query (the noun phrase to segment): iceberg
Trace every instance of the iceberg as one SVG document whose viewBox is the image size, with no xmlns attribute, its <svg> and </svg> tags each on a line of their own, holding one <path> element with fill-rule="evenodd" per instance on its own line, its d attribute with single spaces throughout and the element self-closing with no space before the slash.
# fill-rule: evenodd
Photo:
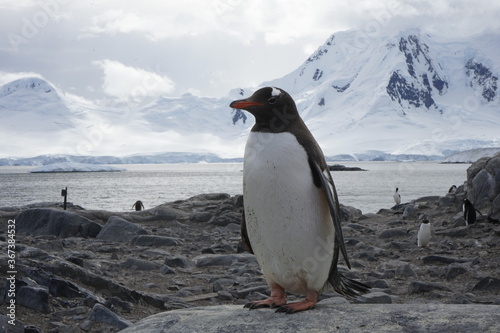
<svg viewBox="0 0 500 333">
<path fill-rule="evenodd" d="M 30 170 L 31 173 L 48 173 L 71 172 L 109 172 L 126 171 L 126 169 L 112 166 L 104 165 L 91 164 L 71 162 L 63 162 L 59 163 L 55 163 L 41 166 Z"/>
</svg>

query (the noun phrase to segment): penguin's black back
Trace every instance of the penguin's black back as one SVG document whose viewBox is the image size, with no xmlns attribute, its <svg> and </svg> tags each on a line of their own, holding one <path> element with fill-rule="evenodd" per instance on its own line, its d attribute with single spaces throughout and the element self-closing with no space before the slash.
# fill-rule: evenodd
<svg viewBox="0 0 500 333">
<path fill-rule="evenodd" d="M 469 224 L 474 224 L 477 218 L 475 209 L 472 203 L 467 199 L 465 199 L 464 202 L 464 218 L 467 222 Z"/>
</svg>

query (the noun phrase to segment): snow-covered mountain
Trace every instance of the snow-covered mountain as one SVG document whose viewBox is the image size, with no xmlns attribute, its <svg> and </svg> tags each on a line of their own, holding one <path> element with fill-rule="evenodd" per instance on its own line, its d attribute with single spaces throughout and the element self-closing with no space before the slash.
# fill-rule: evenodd
<svg viewBox="0 0 500 333">
<path fill-rule="evenodd" d="M 359 152 L 372 149 L 399 154 L 405 153 L 429 155 L 435 154 L 439 155 L 457 151 L 500 144 L 500 102 L 497 85 L 500 68 L 500 35 L 486 34 L 469 40 L 455 41 L 440 39 L 421 34 L 417 29 L 360 41 L 358 31 L 341 32 L 333 35 L 300 67 L 283 78 L 266 83 L 282 87 L 293 95 L 298 103 L 299 110 L 327 154 L 338 152 Z"/>
<path fill-rule="evenodd" d="M 500 146 L 500 100 L 498 86 L 500 71 L 500 34 L 489 33 L 460 40 L 453 40 L 423 34 L 417 29 L 394 33 L 382 33 L 375 37 L 368 37 L 356 30 L 334 33 L 298 68 L 286 76 L 260 84 L 281 87 L 295 98 L 300 113 L 327 155 L 347 159 L 387 158 L 388 154 L 397 155 L 412 159 L 417 155 L 446 156 L 458 151 L 486 147 Z M 162 97 L 141 108 L 125 107 L 117 108 L 103 107 L 64 92 L 42 78 L 28 77 L 9 83 L 0 88 L 0 156 L 32 156 L 44 154 L 60 154 L 87 156 L 106 155 L 117 156 L 166 152 L 186 152 L 200 154 L 216 154 L 222 157 L 242 157 L 246 137 L 253 123 L 252 117 L 239 110 L 231 110 L 228 106 L 232 100 L 248 96 L 259 87 L 237 88 L 222 98 L 205 98 L 187 94 L 176 98 Z"/>
</svg>

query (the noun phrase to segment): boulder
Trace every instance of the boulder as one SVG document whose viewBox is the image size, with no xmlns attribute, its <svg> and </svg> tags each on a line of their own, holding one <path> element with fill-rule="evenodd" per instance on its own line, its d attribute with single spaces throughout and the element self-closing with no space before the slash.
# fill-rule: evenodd
<svg viewBox="0 0 500 333">
<path fill-rule="evenodd" d="M 133 323 L 119 316 L 107 308 L 100 304 L 95 304 L 90 313 L 88 320 L 92 322 L 103 323 L 108 324 L 115 327 L 119 329 L 123 329 L 132 325 Z"/>
<path fill-rule="evenodd" d="M 115 216 L 111 216 L 96 237 L 96 238 L 108 241 L 119 242 L 130 242 L 135 237 L 139 235 L 145 235 L 149 233 L 141 227 L 122 218 Z"/>
<path fill-rule="evenodd" d="M 485 277 L 479 281 L 474 287 L 473 290 L 482 291 L 493 291 L 497 292 L 500 291 L 500 279 L 491 277 Z"/>
<path fill-rule="evenodd" d="M 257 265 L 257 262 L 254 256 L 250 254 L 246 254 L 242 253 L 243 254 L 228 254 L 226 255 L 210 254 L 198 256 L 193 259 L 196 263 L 196 267 L 217 266 L 230 266 L 236 263 L 251 263 Z"/>
<path fill-rule="evenodd" d="M 403 237 L 408 236 L 408 233 L 406 229 L 402 228 L 391 228 L 393 229 L 389 229 L 385 230 L 379 234 L 379 238 L 386 239 L 386 238 L 390 238 Z"/>
<path fill-rule="evenodd" d="M 420 293 L 429 292 L 437 290 L 446 291 L 451 292 L 451 290 L 445 286 L 441 284 L 432 282 L 420 281 L 416 280 L 418 281 L 412 281 L 409 286 L 408 291 L 410 294 L 415 293 Z"/>
<path fill-rule="evenodd" d="M 132 239 L 132 245 L 143 246 L 153 247 L 170 246 L 178 245 L 182 243 L 181 239 L 170 237 L 165 236 L 149 235 L 140 235 Z"/>
<path fill-rule="evenodd" d="M 280 314 L 271 309 L 246 310 L 240 305 L 232 305 L 192 308 L 159 313 L 146 318 L 125 329 L 120 333 L 133 333 L 174 332 L 180 333 L 202 332 L 206 333 L 219 332 L 330 332 L 420 332 L 488 332 L 500 331 L 500 312 L 495 306 L 485 305 L 447 304 L 354 304 L 319 302 L 316 309 L 291 315 Z"/>
<path fill-rule="evenodd" d="M 123 267 L 128 269 L 140 271 L 148 271 L 155 270 L 159 269 L 161 265 L 157 263 L 146 260 L 133 258 L 129 258 L 124 262 L 122 264 Z"/>
<path fill-rule="evenodd" d="M 467 197 L 477 209 L 486 211 L 490 217 L 497 220 L 500 219 L 500 165 L 500 152 L 491 157 L 485 157 L 480 159 L 471 165 L 467 170 L 467 181 L 466 183 Z"/>
<path fill-rule="evenodd" d="M 35 209 L 31 209 L 21 212 L 16 218 L 16 224 L 17 232 L 33 235 L 52 235 L 61 238 L 75 237 L 92 238 L 97 236 L 101 230 L 100 225 L 88 219 L 71 212 L 56 209 L 46 208 L 39 208 Z"/>
<path fill-rule="evenodd" d="M 242 214 L 239 212 L 227 211 L 223 211 L 210 219 L 209 223 L 219 226 L 226 226 L 230 224 L 240 224 L 242 219 Z"/>
<path fill-rule="evenodd" d="M 175 256 L 170 256 L 166 258 L 165 259 L 164 264 L 171 267 L 178 267 L 186 269 L 194 266 L 194 263 L 189 259 L 185 256 L 181 255 L 177 255 Z"/>
<path fill-rule="evenodd" d="M 12 322 L 12 319 L 6 315 L 0 314 L 0 332 L 19 333 L 25 333 L 25 328 L 24 324 L 16 319 Z"/>
<path fill-rule="evenodd" d="M 16 298 L 16 302 L 17 304 L 34 310 L 40 312 L 46 313 L 50 312 L 49 299 L 49 292 L 47 288 L 39 286 L 28 285 L 24 285 L 17 289 Z"/>
</svg>

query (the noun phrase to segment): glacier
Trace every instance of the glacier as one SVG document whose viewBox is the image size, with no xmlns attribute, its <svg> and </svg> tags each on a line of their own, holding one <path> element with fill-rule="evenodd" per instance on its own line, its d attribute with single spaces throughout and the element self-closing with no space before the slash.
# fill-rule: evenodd
<svg viewBox="0 0 500 333">
<path fill-rule="evenodd" d="M 245 112 L 229 108 L 230 101 L 248 96 L 261 86 L 281 87 L 292 95 L 304 120 L 330 160 L 439 160 L 461 151 L 500 146 L 500 100 L 498 88 L 498 78 L 500 71 L 500 33 L 487 33 L 461 39 L 453 39 L 425 34 L 416 28 L 402 31 L 382 31 L 375 36 L 361 38 L 358 30 L 341 31 L 333 34 L 295 70 L 281 78 L 265 82 L 256 87 L 237 87 L 218 99 L 187 94 L 177 97 L 161 96 L 149 104 L 138 107 L 133 104 L 105 106 L 62 90 L 41 76 L 24 77 L 0 86 L 0 166 L 27 163 L 42 165 L 44 155 L 53 161 L 60 157 L 66 161 L 133 161 L 157 163 L 174 162 L 238 161 L 243 154 L 246 138 L 253 122 Z"/>
</svg>

